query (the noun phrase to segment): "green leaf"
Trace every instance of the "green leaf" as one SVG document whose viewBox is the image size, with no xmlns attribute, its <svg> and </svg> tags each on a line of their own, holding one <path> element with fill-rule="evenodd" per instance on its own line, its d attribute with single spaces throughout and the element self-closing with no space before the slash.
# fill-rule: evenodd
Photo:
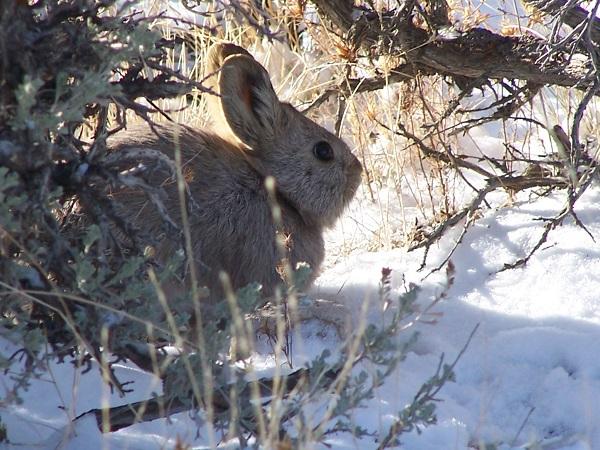
<svg viewBox="0 0 600 450">
<path fill-rule="evenodd" d="M 109 285 L 115 285 L 122 281 L 131 277 L 142 267 L 145 261 L 143 257 L 129 257 L 121 267 L 119 271 L 110 281 Z"/>
<path fill-rule="evenodd" d="M 100 227 L 96 224 L 92 224 L 88 229 L 86 234 L 83 239 L 84 249 L 84 253 L 88 254 L 93 244 L 101 238 L 101 232 Z"/>
<path fill-rule="evenodd" d="M 16 90 L 15 94 L 17 102 L 17 109 L 15 117 L 12 122 L 12 128 L 15 130 L 22 130 L 38 126 L 32 118 L 31 110 L 37 101 L 37 95 L 39 90 L 44 83 L 39 77 L 33 77 L 29 74 L 26 74 L 23 81 Z"/>
</svg>

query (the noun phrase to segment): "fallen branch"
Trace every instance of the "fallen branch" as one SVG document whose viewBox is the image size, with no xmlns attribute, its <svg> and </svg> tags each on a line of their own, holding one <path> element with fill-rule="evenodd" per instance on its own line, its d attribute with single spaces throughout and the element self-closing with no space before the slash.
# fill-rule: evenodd
<svg viewBox="0 0 600 450">
<path fill-rule="evenodd" d="M 78 416 L 75 420 L 87 415 L 94 414 L 99 430 L 105 433 L 115 431 L 139 423 L 167 417 L 170 415 L 191 410 L 194 406 L 177 398 L 169 399 L 162 395 L 151 399 L 110 408 L 92 409 Z M 257 386 L 261 398 L 267 398 L 273 395 L 275 385 L 280 393 L 282 380 L 277 380 L 270 378 L 263 378 L 247 383 L 238 395 L 241 401 L 248 404 L 254 396 L 254 390 Z M 308 369 L 300 369 L 284 377 L 284 397 L 292 391 L 300 389 L 310 374 Z M 228 412 L 231 406 L 228 389 L 218 389 L 213 392 L 213 407 L 216 414 Z M 338 375 L 339 370 L 329 370 L 320 376 L 325 386 L 333 383 Z M 270 400 L 265 400 L 266 404 Z"/>
</svg>

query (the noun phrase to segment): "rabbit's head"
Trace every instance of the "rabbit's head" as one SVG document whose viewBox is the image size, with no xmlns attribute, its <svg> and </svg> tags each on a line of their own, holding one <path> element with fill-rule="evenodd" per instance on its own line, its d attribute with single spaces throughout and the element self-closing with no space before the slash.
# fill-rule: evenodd
<svg viewBox="0 0 600 450">
<path fill-rule="evenodd" d="M 274 176 L 277 190 L 285 202 L 299 213 L 304 221 L 309 224 L 328 227 L 332 225 L 353 196 L 360 182 L 362 166 L 344 142 L 297 111 L 293 106 L 279 101 L 265 69 L 245 50 L 232 44 L 217 44 L 211 48 L 208 58 L 209 85 L 220 96 L 210 95 L 209 104 L 220 134 L 228 134 L 236 142 L 251 165 L 264 176 Z"/>
</svg>

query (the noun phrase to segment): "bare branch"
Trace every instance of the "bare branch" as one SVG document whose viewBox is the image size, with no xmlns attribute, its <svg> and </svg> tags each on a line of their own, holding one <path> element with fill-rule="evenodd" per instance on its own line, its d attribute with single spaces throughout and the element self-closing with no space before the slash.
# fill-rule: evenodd
<svg viewBox="0 0 600 450">
<path fill-rule="evenodd" d="M 524 2 L 536 8 L 543 13 L 550 16 L 558 18 L 559 21 L 568 25 L 573 28 L 577 27 L 590 19 L 589 11 L 578 5 L 579 1 L 575 0 L 524 0 Z M 590 22 L 591 24 L 591 37 L 596 42 L 600 42 L 600 19 L 597 17 L 592 17 Z"/>
<path fill-rule="evenodd" d="M 445 35 L 429 32 L 415 25 L 413 18 L 414 12 L 409 10 L 406 4 L 403 9 L 383 12 L 352 8 L 350 3 L 340 0 L 313 0 L 318 9 L 327 19 L 344 33 L 355 47 L 363 49 L 368 56 L 392 55 L 404 57 L 414 70 L 456 77 L 502 79 L 519 79 L 540 85 L 547 84 L 584 89 L 592 84 L 594 78 L 590 76 L 592 67 L 589 58 L 572 59 L 567 51 L 556 51 L 548 41 L 530 35 L 518 36 L 503 36 L 482 28 L 475 28 L 465 32 Z"/>
</svg>

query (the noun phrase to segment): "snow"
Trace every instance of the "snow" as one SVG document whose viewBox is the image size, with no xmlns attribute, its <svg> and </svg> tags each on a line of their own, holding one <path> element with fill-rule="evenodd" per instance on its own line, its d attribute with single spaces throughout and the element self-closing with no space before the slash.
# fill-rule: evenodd
<svg viewBox="0 0 600 450">
<path fill-rule="evenodd" d="M 472 226 L 453 255 L 454 282 L 443 299 L 416 326 L 421 336 L 399 367 L 378 390 L 367 408 L 354 411 L 352 421 L 384 436 L 398 411 L 409 402 L 423 382 L 433 374 L 442 354 L 449 363 L 458 355 L 476 325 L 480 326 L 456 367 L 456 382 L 446 384 L 438 395 L 437 424 L 402 436 L 403 448 L 414 450 L 476 448 L 481 444 L 504 450 L 529 448 L 582 450 L 600 448 L 600 361 L 596 346 L 600 340 L 600 245 L 569 219 L 550 234 L 548 240 L 523 268 L 501 271 L 504 266 L 526 256 L 541 235 L 543 223 L 536 219 L 555 216 L 563 206 L 564 196 L 559 191 L 546 198 L 530 199 L 527 192 L 517 197 L 513 204 L 486 211 Z M 85 372 L 69 363 L 48 362 L 48 373 L 31 384 L 22 404 L 1 407 L 0 417 L 7 430 L 10 444 L 0 444 L 1 449 L 148 449 L 173 448 L 178 441 L 206 449 L 207 434 L 188 413 L 176 414 L 169 419 L 143 423 L 104 436 L 99 432 L 93 416 L 86 415 L 73 422 L 78 415 L 107 403 L 118 405 L 146 399 L 162 390 L 158 379 L 131 366 L 117 366 L 117 376 L 134 381 L 135 391 L 121 398 L 107 389 L 97 368 Z M 423 308 L 444 289 L 445 270 L 429 273 L 448 255 L 461 231 L 459 225 L 431 249 L 426 269 L 418 271 L 423 255 L 422 250 L 409 253 L 403 248 L 368 252 L 353 244 L 350 255 L 335 254 L 310 295 L 316 298 L 333 298 L 345 304 L 356 320 L 363 303 L 369 301 L 368 320 L 377 323 L 383 317 L 378 304 L 378 284 L 382 267 L 392 268 L 394 292 L 399 295 L 410 281 L 422 287 L 418 304 Z M 323 334 L 313 322 L 302 331 L 303 341 L 294 346 L 296 366 L 327 348 L 333 351 L 341 344 L 334 331 Z M 577 214 L 593 236 L 600 236 L 600 188 L 594 186 L 577 202 Z M 354 243 L 360 233 L 361 219 L 347 217 L 329 237 L 329 251 L 344 244 L 340 230 Z M 328 443 L 333 449 L 370 449 L 378 447 L 372 439 L 339 434 L 331 437 Z M 268 345 L 259 345 L 260 353 L 253 359 L 261 374 L 274 366 Z M 350 214 L 361 209 L 364 216 L 367 203 L 363 196 L 350 210 Z M 13 352 L 13 345 L 3 340 L 0 350 L 4 356 Z M 1 388 L 10 384 L 9 374 L 1 374 Z"/>
</svg>

